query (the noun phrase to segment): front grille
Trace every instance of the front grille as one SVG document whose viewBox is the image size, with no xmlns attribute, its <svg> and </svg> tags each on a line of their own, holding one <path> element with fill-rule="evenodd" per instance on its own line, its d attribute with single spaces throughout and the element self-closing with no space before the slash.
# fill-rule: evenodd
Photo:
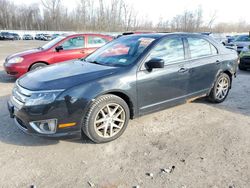
<svg viewBox="0 0 250 188">
<path fill-rule="evenodd" d="M 23 88 L 17 84 L 16 84 L 14 88 L 13 87 L 12 95 L 14 103 L 18 103 L 16 105 L 14 104 L 16 106 L 24 105 L 24 104 L 28 97 L 29 98 L 31 96 L 31 92 L 30 91 Z"/>
<path fill-rule="evenodd" d="M 20 126 L 26 130 L 28 129 L 24 122 L 20 119 L 18 118 L 16 118 L 16 119 Z"/>
</svg>

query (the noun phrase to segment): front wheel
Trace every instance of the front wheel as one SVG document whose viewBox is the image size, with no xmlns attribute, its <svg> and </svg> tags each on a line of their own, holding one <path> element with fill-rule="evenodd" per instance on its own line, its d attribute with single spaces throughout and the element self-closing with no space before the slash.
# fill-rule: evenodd
<svg viewBox="0 0 250 188">
<path fill-rule="evenodd" d="M 129 120 L 129 109 L 127 104 L 124 100 L 117 96 L 108 94 L 101 96 L 94 100 L 87 112 L 85 117 L 84 117 L 82 129 L 85 134 L 95 143 L 103 143 L 111 141 L 116 139 L 122 135 L 126 128 Z"/>
<path fill-rule="evenodd" d="M 37 63 L 33 64 L 30 68 L 30 71 L 35 70 L 37 70 L 42 68 L 46 66 L 46 64 L 44 63 Z"/>
<path fill-rule="evenodd" d="M 215 103 L 219 103 L 223 102 L 226 98 L 229 92 L 229 91 L 231 84 L 231 80 L 229 76 L 225 73 L 221 73 L 218 77 L 214 84 L 214 85 L 210 93 L 208 98 L 211 102 Z"/>
</svg>

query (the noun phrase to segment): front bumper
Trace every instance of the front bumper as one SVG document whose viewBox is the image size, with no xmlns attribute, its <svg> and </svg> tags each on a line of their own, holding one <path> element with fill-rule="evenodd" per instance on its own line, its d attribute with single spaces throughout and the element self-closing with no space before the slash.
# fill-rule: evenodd
<svg viewBox="0 0 250 188">
<path fill-rule="evenodd" d="M 241 58 L 240 59 L 239 67 L 240 66 L 244 68 L 250 68 L 250 56 L 246 56 Z"/>
<path fill-rule="evenodd" d="M 65 138 L 80 137 L 81 135 L 81 121 L 80 114 L 70 114 L 72 115 L 67 114 L 67 109 L 61 107 L 63 106 L 59 105 L 57 106 L 60 108 L 55 108 L 51 106 L 46 105 L 41 107 L 37 106 L 27 108 L 18 106 L 13 104 L 13 100 L 9 100 L 7 103 L 8 108 L 10 115 L 11 118 L 14 118 L 15 123 L 19 129 L 25 133 L 38 136 L 52 138 Z M 73 122 L 77 117 L 79 121 L 77 123 L 74 127 L 61 128 L 57 128 L 56 133 L 52 134 L 42 134 L 36 131 L 30 124 L 30 122 L 35 121 L 50 119 L 55 117 L 58 121 L 57 127 L 58 126 L 60 123 Z M 47 109 L 50 108 L 49 110 Z"/>
<path fill-rule="evenodd" d="M 7 74 L 11 75 L 9 76 L 13 76 L 17 78 L 18 78 L 24 74 L 28 71 L 28 67 L 20 65 L 21 64 L 8 64 L 6 61 L 4 64 L 4 68 Z"/>
</svg>

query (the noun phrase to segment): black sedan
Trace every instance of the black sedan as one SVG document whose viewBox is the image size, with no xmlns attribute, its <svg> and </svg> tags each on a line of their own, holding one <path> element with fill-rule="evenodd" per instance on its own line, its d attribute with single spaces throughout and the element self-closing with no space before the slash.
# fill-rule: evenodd
<svg viewBox="0 0 250 188">
<path fill-rule="evenodd" d="M 50 66 L 29 73 L 17 80 L 11 97 L 8 106 L 11 115 L 20 129 L 29 134 L 51 137 L 59 137 L 69 135 L 80 135 L 84 133 L 93 141 L 97 143 L 107 142 L 118 138 L 125 130 L 130 119 L 173 106 L 198 97 L 207 97 L 212 103 L 220 103 L 226 99 L 232 84 L 232 79 L 236 74 L 238 55 L 234 50 L 227 49 L 208 36 L 204 36 L 197 34 L 173 33 L 165 34 L 155 33 L 123 36 L 102 47 L 84 59 Z"/>
<path fill-rule="evenodd" d="M 7 32 L 1 32 L 0 35 L 0 40 L 15 40 L 15 38 L 11 33 Z"/>
</svg>

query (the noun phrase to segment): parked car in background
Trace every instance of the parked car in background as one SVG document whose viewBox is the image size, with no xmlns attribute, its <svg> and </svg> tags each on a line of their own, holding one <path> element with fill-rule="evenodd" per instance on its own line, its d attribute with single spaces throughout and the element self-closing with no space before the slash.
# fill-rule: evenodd
<svg viewBox="0 0 250 188">
<path fill-rule="evenodd" d="M 33 36 L 29 34 L 24 34 L 23 36 L 23 40 L 33 40 Z"/>
<path fill-rule="evenodd" d="M 2 32 L 0 32 L 0 40 L 4 40 L 4 38 L 2 34 Z"/>
<path fill-rule="evenodd" d="M 234 41 L 229 44 L 234 45 L 238 46 L 237 47 L 237 52 L 240 54 L 244 47 L 248 47 L 250 44 L 250 35 L 240 35 L 236 37 Z"/>
<path fill-rule="evenodd" d="M 51 38 L 52 40 L 58 37 L 59 36 L 61 35 L 59 34 L 52 34 Z"/>
<path fill-rule="evenodd" d="M 108 36 L 99 34 L 76 34 L 74 35 L 60 36 L 41 47 L 39 47 L 36 49 L 29 50 L 11 55 L 6 58 L 4 65 L 5 69 L 7 73 L 16 77 L 19 77 L 29 71 L 36 69 L 41 68 L 47 65 L 66 61 L 74 59 L 83 58 L 91 53 L 108 42 L 112 40 L 112 38 Z"/>
<path fill-rule="evenodd" d="M 232 35 L 234 36 L 230 36 L 226 37 L 228 38 L 228 44 L 234 42 L 234 40 L 240 35 Z"/>
<path fill-rule="evenodd" d="M 3 40 L 15 40 L 14 36 L 10 33 L 8 32 L 1 32 L 1 36 L 0 39 Z"/>
<path fill-rule="evenodd" d="M 11 33 L 13 36 L 15 41 L 16 40 L 21 40 L 21 37 L 16 33 Z"/>
<path fill-rule="evenodd" d="M 239 69 L 241 70 L 245 70 L 250 69 L 250 44 L 249 46 L 245 46 L 242 50 L 240 54 L 240 58 Z"/>
<path fill-rule="evenodd" d="M 228 40 L 226 36 L 224 34 L 218 33 L 206 32 L 204 32 L 200 34 L 205 35 L 212 37 L 213 38 L 218 42 L 224 45 L 224 46 L 228 44 Z"/>
<path fill-rule="evenodd" d="M 102 143 L 111 141 L 122 135 L 126 128 L 129 120 L 142 115 L 170 107 L 198 97 L 207 96 L 212 103 L 219 103 L 225 100 L 231 87 L 232 79 L 236 75 L 238 56 L 237 52 L 220 45 L 209 37 L 195 34 L 171 34 L 155 33 L 124 36 L 114 40 L 96 51 L 84 59 L 67 63 L 59 64 L 28 73 L 17 81 L 8 105 L 10 114 L 19 128 L 26 133 L 31 134 L 50 137 L 58 137 L 70 135 L 81 135 L 83 131 L 91 140 L 97 143 Z M 92 36 L 91 43 L 95 41 Z"/>
<path fill-rule="evenodd" d="M 35 40 L 41 40 L 42 34 L 36 34 L 35 36 Z"/>
<path fill-rule="evenodd" d="M 40 38 L 40 40 L 48 41 L 52 40 L 52 39 L 51 35 L 47 34 L 42 34 Z"/>
</svg>

